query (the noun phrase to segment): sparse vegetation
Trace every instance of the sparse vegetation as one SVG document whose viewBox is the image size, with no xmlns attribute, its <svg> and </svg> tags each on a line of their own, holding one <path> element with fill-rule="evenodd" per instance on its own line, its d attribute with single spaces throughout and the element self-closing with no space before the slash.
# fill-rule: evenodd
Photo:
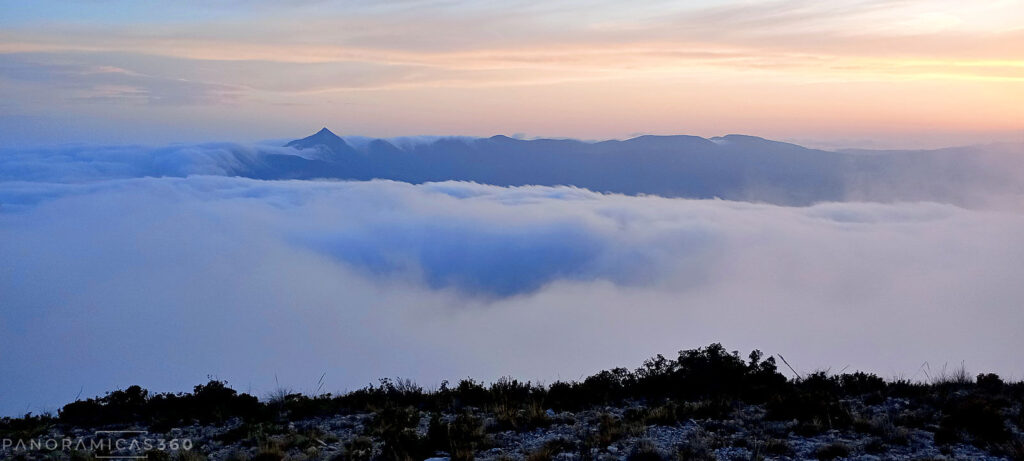
<svg viewBox="0 0 1024 461">
<path fill-rule="evenodd" d="M 722 445 L 722 441 L 717 437 L 704 431 L 698 431 L 685 441 L 678 447 L 677 455 L 678 461 L 716 461 L 717 459 L 714 450 Z"/>
<path fill-rule="evenodd" d="M 754 350 L 745 360 L 717 345 L 680 352 L 676 359 L 655 356 L 633 371 L 622 368 L 603 371 L 580 381 L 558 382 L 545 386 L 505 377 L 489 385 L 468 378 L 429 392 L 409 380 L 388 380 L 342 395 L 324 394 L 310 397 L 281 390 L 262 402 L 217 380 L 195 387 L 190 394 L 152 394 L 136 385 L 104 396 L 70 403 L 54 415 L 30 415 L 0 419 L 0 437 L 26 439 L 68 429 L 144 427 L 154 433 L 195 424 L 226 426 L 210 439 L 236 448 L 221 458 L 236 461 L 279 461 L 292 458 L 346 461 L 378 459 L 394 460 L 423 459 L 440 454 L 453 460 L 470 460 L 496 444 L 494 437 L 512 437 L 557 426 L 575 428 L 572 437 L 551 440 L 518 455 L 540 461 L 571 452 L 581 460 L 598 459 L 597 452 L 620 450 L 618 455 L 638 460 L 661 459 L 670 454 L 681 460 L 710 460 L 723 448 L 745 450 L 750 459 L 799 456 L 831 459 L 865 453 L 878 454 L 908 446 L 923 433 L 947 454 L 965 443 L 1012 459 L 1024 452 L 1024 383 L 1005 381 L 995 374 L 980 374 L 972 381 L 964 367 L 928 375 L 927 382 L 888 381 L 867 373 L 830 374 L 822 371 L 787 379 L 777 370 L 774 359 Z M 352 434 L 343 439 L 316 426 L 292 427 L 291 421 L 360 414 L 349 426 Z M 670 450 L 639 443 L 657 430 L 685 429 L 687 437 Z M 837 432 L 862 439 L 856 444 L 837 442 L 799 449 L 787 437 L 831 436 Z M 203 455 L 179 452 L 166 459 Z M 336 447 L 326 459 L 321 450 L 328 445 Z M 68 453 L 70 458 L 93 455 Z"/>
<path fill-rule="evenodd" d="M 662 461 L 665 459 L 653 444 L 647 441 L 642 441 L 635 446 L 628 455 L 626 459 L 628 461 Z"/>
</svg>

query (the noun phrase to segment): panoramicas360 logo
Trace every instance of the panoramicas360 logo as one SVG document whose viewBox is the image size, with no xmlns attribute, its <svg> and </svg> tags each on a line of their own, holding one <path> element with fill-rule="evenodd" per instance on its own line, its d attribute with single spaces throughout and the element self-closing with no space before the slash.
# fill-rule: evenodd
<svg viewBox="0 0 1024 461">
<path fill-rule="evenodd" d="M 146 459 L 151 451 L 168 452 L 191 451 L 195 446 L 190 438 L 170 438 L 150 437 L 148 431 L 95 431 L 91 436 L 79 437 L 42 437 L 27 439 L 0 439 L 0 452 L 12 453 L 39 452 L 90 452 L 98 459 Z"/>
</svg>

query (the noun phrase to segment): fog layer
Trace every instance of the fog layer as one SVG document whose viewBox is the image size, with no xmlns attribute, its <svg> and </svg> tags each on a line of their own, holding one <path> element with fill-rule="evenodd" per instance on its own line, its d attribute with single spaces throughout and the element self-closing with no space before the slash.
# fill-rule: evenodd
<svg viewBox="0 0 1024 461">
<path fill-rule="evenodd" d="M 925 360 L 933 371 L 944 363 L 1020 378 L 1024 288 L 1024 216 L 1007 206 L 998 211 L 927 202 L 871 203 L 825 203 L 799 208 L 741 202 L 601 194 L 571 187 L 500 187 L 461 182 L 411 184 L 387 181 L 273 181 L 212 176 L 49 182 L 16 181 L 8 162 L 0 198 L 0 413 L 53 410 L 78 395 L 89 396 L 136 383 L 157 391 L 180 391 L 213 377 L 262 396 L 278 385 L 311 393 L 325 371 L 328 391 L 352 389 L 385 377 L 408 376 L 427 386 L 468 376 L 489 380 L 508 373 L 523 379 L 574 379 L 610 366 L 634 366 L 648 356 L 721 341 L 729 348 L 781 353 L 802 372 L 825 366 L 920 378 Z"/>
</svg>

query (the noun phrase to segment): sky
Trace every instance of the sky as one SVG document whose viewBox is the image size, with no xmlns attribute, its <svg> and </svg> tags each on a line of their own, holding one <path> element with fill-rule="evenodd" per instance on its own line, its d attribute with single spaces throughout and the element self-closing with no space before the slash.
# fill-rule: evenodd
<svg viewBox="0 0 1024 461">
<path fill-rule="evenodd" d="M 340 134 L 385 137 L 408 135 L 513 135 L 611 139 L 646 134 L 692 134 L 709 137 L 731 133 L 751 134 L 819 147 L 917 148 L 1024 139 L 1024 6 L 1017 0 L 970 2 L 943 0 L 834 0 L 584 2 L 571 0 L 545 2 L 405 0 L 387 2 L 294 0 L 290 1 L 140 2 L 123 0 L 1 1 L 0 9 L 0 138 L 5 146 L 75 143 L 103 144 L 232 141 L 291 138 L 328 126 Z"/>
<path fill-rule="evenodd" d="M 408 377 L 429 388 L 468 376 L 487 381 L 506 375 L 544 383 L 577 379 L 609 367 L 637 367 L 645 358 L 720 342 L 730 349 L 783 355 L 798 372 L 861 370 L 887 377 L 926 380 L 948 366 L 1024 380 L 1021 360 L 1024 287 L 1024 169 L 1020 168 L 1024 126 L 1024 7 L 1020 1 L 873 0 L 693 1 L 270 1 L 0 0 L 0 414 L 54 411 L 72 400 L 138 384 L 157 392 L 185 391 L 212 378 L 263 398 L 278 387 L 313 392 L 323 374 L 328 392 L 350 391 L 383 378 Z M 244 177 L 247 169 L 288 165 L 323 154 L 281 146 L 326 126 L 342 136 L 402 137 L 402 147 L 442 139 L 423 135 L 625 138 L 641 134 L 756 135 L 817 147 L 918 148 L 980 143 L 942 152 L 849 153 L 887 156 L 876 176 L 843 178 L 844 194 L 801 207 L 764 204 L 765 193 L 821 179 L 798 163 L 805 153 L 837 161 L 838 155 L 757 141 L 745 156 L 774 156 L 771 190 L 742 201 L 605 194 L 568 185 L 507 187 L 454 181 L 414 184 L 390 181 L 261 180 Z M 743 156 L 707 156 L 707 162 L 729 169 Z M 856 193 L 877 178 L 900 187 Z"/>
</svg>

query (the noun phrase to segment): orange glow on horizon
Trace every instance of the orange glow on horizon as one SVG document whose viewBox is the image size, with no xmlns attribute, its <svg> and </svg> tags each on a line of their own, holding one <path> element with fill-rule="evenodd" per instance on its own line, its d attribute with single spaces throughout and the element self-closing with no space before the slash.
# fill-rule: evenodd
<svg viewBox="0 0 1024 461">
<path fill-rule="evenodd" d="M 663 11 L 650 4 L 635 12 L 583 10 L 550 6 L 549 16 L 533 16 L 509 9 L 492 12 L 461 6 L 448 11 L 369 9 L 322 15 L 216 22 L 95 25 L 51 22 L 45 27 L 10 27 L 0 33 L 0 55 L 23 59 L 29 67 L 41 62 L 76 68 L 60 75 L 69 81 L 48 89 L 45 78 L 6 82 L 14 95 L 38 91 L 30 105 L 86 115 L 101 101 L 152 114 L 186 103 L 198 117 L 246 119 L 253 113 L 273 114 L 282 121 L 318 124 L 331 120 L 352 125 L 366 135 L 426 133 L 483 135 L 510 131 L 606 139 L 641 132 L 712 134 L 743 132 L 782 137 L 846 137 L 876 134 L 942 132 L 1004 133 L 1024 130 L 1024 33 L 1012 18 L 1024 19 L 1024 9 L 1005 2 L 967 7 L 953 2 L 912 1 L 887 9 L 828 3 L 786 8 L 770 3 L 702 2 L 686 11 Z M 144 104 L 146 97 L 174 84 L 196 89 L 170 91 L 158 106 Z M 120 79 L 96 77 L 113 69 L 125 76 Z M 345 104 L 360 106 L 357 118 Z"/>
</svg>

